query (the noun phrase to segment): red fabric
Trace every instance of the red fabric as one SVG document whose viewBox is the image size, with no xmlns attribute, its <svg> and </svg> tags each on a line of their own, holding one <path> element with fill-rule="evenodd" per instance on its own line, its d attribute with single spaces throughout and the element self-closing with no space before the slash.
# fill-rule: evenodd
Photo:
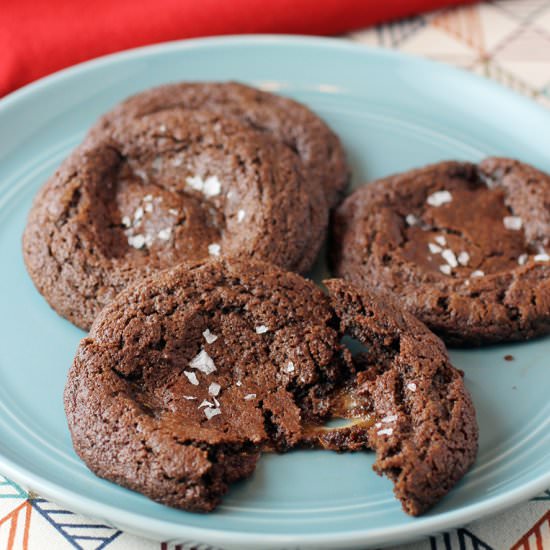
<svg viewBox="0 0 550 550">
<path fill-rule="evenodd" d="M 138 46 L 175 39 L 226 34 L 255 33 L 289 33 L 331 35 L 453 4 L 466 3 L 473 0 L 86 0 L 2 0 L 0 10 L 0 96 L 37 78 L 70 65 L 105 54 Z"/>
</svg>

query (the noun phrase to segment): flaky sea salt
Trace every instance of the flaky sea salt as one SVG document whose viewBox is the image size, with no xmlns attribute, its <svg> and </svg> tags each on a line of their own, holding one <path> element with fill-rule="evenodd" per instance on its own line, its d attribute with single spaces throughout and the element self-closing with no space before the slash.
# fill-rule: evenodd
<svg viewBox="0 0 550 550">
<path fill-rule="evenodd" d="M 452 271 L 452 269 L 450 265 L 446 264 L 442 265 L 440 265 L 439 268 L 441 272 L 447 275 L 450 275 Z"/>
<path fill-rule="evenodd" d="M 468 265 L 470 258 L 469 252 L 463 251 L 461 252 L 460 252 L 457 259 L 458 259 L 458 263 L 463 266 L 464 266 Z"/>
<path fill-rule="evenodd" d="M 546 262 L 550 261 L 550 256 L 546 253 L 540 253 L 534 256 L 534 261 L 537 262 Z"/>
<path fill-rule="evenodd" d="M 380 430 L 376 433 L 379 435 L 392 435 L 393 433 L 393 429 L 391 428 L 387 428 Z"/>
<path fill-rule="evenodd" d="M 434 237 L 434 239 L 438 244 L 442 246 L 446 246 L 447 244 L 446 238 L 442 235 L 438 235 Z"/>
<path fill-rule="evenodd" d="M 214 396 L 215 396 L 219 395 L 221 388 L 220 384 L 216 383 L 217 382 L 212 382 L 209 387 L 208 390 L 209 395 Z"/>
<path fill-rule="evenodd" d="M 210 197 L 217 195 L 221 192 L 221 184 L 219 180 L 216 176 L 209 176 L 204 180 L 199 176 L 190 176 L 186 178 L 186 182 L 189 186 L 198 191 L 202 192 L 205 196 Z"/>
<path fill-rule="evenodd" d="M 171 215 L 177 216 L 179 215 L 179 211 L 177 209 L 172 208 L 168 210 Z"/>
<path fill-rule="evenodd" d="M 514 216 L 507 216 L 503 218 L 503 223 L 506 229 L 511 230 L 520 230 L 522 226 L 522 220 L 520 217 Z"/>
<path fill-rule="evenodd" d="M 212 373 L 216 371 L 216 367 L 212 359 L 204 349 L 203 349 L 190 361 L 189 366 L 202 372 L 207 375 Z"/>
<path fill-rule="evenodd" d="M 398 419 L 397 415 L 388 415 L 381 419 L 382 424 L 383 423 L 389 423 L 393 422 Z"/>
<path fill-rule="evenodd" d="M 433 254 L 437 254 L 441 253 L 443 249 L 438 245 L 434 243 L 428 243 L 428 247 L 431 253 Z"/>
<path fill-rule="evenodd" d="M 144 170 L 140 169 L 135 169 L 134 172 L 134 174 L 138 176 L 139 178 L 145 182 L 148 181 L 148 178 L 147 174 Z"/>
<path fill-rule="evenodd" d="M 295 368 L 295 366 L 293 362 L 291 361 L 289 361 L 286 366 L 285 369 L 287 373 L 291 373 L 294 372 Z"/>
<path fill-rule="evenodd" d="M 163 161 L 161 157 L 157 156 L 153 161 L 152 163 L 152 167 L 154 171 L 158 172 L 162 169 Z"/>
<path fill-rule="evenodd" d="M 522 254 L 518 257 L 518 261 L 517 259 L 519 265 L 523 265 L 527 262 L 528 258 L 528 254 Z"/>
<path fill-rule="evenodd" d="M 427 197 L 427 203 L 431 206 L 438 207 L 444 204 L 452 201 L 452 194 L 448 191 L 444 190 L 435 192 Z"/>
<path fill-rule="evenodd" d="M 214 342 L 218 339 L 218 336 L 213 334 L 208 328 L 207 328 L 202 334 L 207 343 L 210 344 Z"/>
<path fill-rule="evenodd" d="M 184 371 L 184 375 L 188 378 L 189 382 L 193 385 L 199 385 L 199 382 L 197 377 L 195 373 L 193 372 L 188 371 Z"/>
<path fill-rule="evenodd" d="M 214 256 L 218 256 L 220 255 L 221 247 L 220 245 L 216 243 L 211 243 L 213 244 L 208 245 L 208 249 L 209 255 Z"/>
<path fill-rule="evenodd" d="M 263 325 L 260 325 L 255 327 L 255 332 L 258 334 L 262 334 L 266 333 L 269 330 L 267 326 Z"/>
<path fill-rule="evenodd" d="M 221 414 L 221 412 L 220 408 L 205 408 L 204 411 L 207 420 L 209 420 L 215 416 Z"/>
<path fill-rule="evenodd" d="M 183 398 L 186 400 L 197 400 L 197 397 L 193 396 L 184 395 Z"/>
<path fill-rule="evenodd" d="M 244 400 L 251 400 L 256 398 L 256 394 L 255 393 L 251 393 L 244 396 Z"/>
<path fill-rule="evenodd" d="M 148 213 L 152 213 L 153 209 L 153 204 L 151 202 L 147 202 L 144 207 L 144 211 Z"/>
<path fill-rule="evenodd" d="M 206 407 L 213 407 L 215 406 L 214 403 L 211 402 L 207 400 L 203 400 L 199 406 L 198 404 L 198 409 Z"/>
<path fill-rule="evenodd" d="M 241 381 L 237 381 L 236 384 L 236 386 L 240 387 L 241 385 L 242 387 L 242 383 Z"/>
<path fill-rule="evenodd" d="M 171 162 L 171 163 L 174 167 L 178 167 L 182 165 L 183 161 L 183 158 L 181 157 L 174 157 Z"/>
<path fill-rule="evenodd" d="M 239 223 L 243 221 L 245 217 L 245 211 L 241 209 L 237 211 L 237 222 Z"/>
<path fill-rule="evenodd" d="M 481 270 L 474 270 L 470 275 L 470 277 L 482 277 L 486 274 Z"/>
<path fill-rule="evenodd" d="M 407 225 L 412 226 L 417 225 L 419 221 L 418 217 L 413 214 L 407 214 L 405 218 Z"/>
<path fill-rule="evenodd" d="M 122 217 L 122 223 L 124 227 L 129 228 L 132 224 L 131 220 L 129 216 L 126 216 Z"/>
<path fill-rule="evenodd" d="M 138 234 L 133 236 L 128 236 L 127 240 L 129 245 L 137 249 L 139 249 L 143 248 L 146 243 L 146 239 L 144 235 L 142 234 Z"/>
<path fill-rule="evenodd" d="M 456 257 L 454 253 L 451 249 L 445 249 L 441 254 L 442 258 L 453 268 L 457 267 L 458 263 Z"/>
<path fill-rule="evenodd" d="M 417 385 L 413 382 L 406 384 L 407 389 L 414 392 L 417 388 Z"/>
<path fill-rule="evenodd" d="M 159 239 L 164 240 L 169 240 L 171 236 L 172 230 L 172 228 L 168 227 L 169 228 L 165 228 L 159 231 L 157 235 Z"/>
</svg>

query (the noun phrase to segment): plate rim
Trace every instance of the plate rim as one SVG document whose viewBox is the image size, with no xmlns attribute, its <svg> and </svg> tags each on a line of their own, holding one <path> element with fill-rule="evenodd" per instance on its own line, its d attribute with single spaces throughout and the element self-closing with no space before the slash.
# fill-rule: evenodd
<svg viewBox="0 0 550 550">
<path fill-rule="evenodd" d="M 80 514 L 99 517 L 121 526 L 124 531 L 138 533 L 148 532 L 155 537 L 190 538 L 215 544 L 238 544 L 246 548 L 259 543 L 272 545 L 297 544 L 319 548 L 333 548 L 335 543 L 339 545 L 397 543 L 427 535 L 496 513 L 536 495 L 550 486 L 550 471 L 504 493 L 433 516 L 422 516 L 409 523 L 391 527 L 368 528 L 344 532 L 317 534 L 297 534 L 253 533 L 243 530 L 228 531 L 223 529 L 198 527 L 166 520 L 147 518 L 147 525 L 143 524 L 143 514 L 126 510 L 101 502 L 48 480 L 6 457 L 0 448 L 0 469 L 2 474 L 17 483 L 30 486 L 43 496 Z M 30 83 L 0 99 L 0 113 L 50 87 L 62 85 L 64 81 L 109 65 L 168 52 L 248 44 L 309 46 L 343 50 L 366 55 L 402 60 L 436 70 L 441 74 L 475 84 L 490 93 L 497 93 L 536 115 L 550 119 L 550 112 L 532 100 L 481 76 L 440 62 L 397 51 L 334 38 L 281 34 L 248 34 L 178 40 L 134 48 L 106 55 L 68 67 Z"/>
</svg>

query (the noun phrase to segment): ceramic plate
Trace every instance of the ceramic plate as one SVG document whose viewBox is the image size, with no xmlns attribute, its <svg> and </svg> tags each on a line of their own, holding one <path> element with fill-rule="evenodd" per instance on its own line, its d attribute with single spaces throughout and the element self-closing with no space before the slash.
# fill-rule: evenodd
<svg viewBox="0 0 550 550">
<path fill-rule="evenodd" d="M 35 290 L 24 268 L 20 245 L 25 219 L 35 192 L 82 137 L 95 118 L 125 96 L 157 84 L 180 80 L 239 80 L 298 99 L 317 111 L 340 135 L 349 154 L 355 183 L 448 158 L 478 161 L 486 155 L 512 155 L 550 171 L 550 113 L 489 81 L 428 61 L 330 39 L 261 36 L 206 39 L 166 44 L 114 55 L 66 70 L 29 86 L 0 101 L 0 472 L 64 506 L 135 533 L 160 540 L 197 541 L 224 548 L 281 547 L 335 548 L 395 543 L 458 525 L 517 503 L 550 486 L 550 367 L 550 338 L 478 350 L 451 351 L 454 364 L 466 371 L 466 382 L 477 408 L 481 437 L 478 461 L 462 482 L 431 512 L 417 519 L 406 516 L 392 494 L 392 483 L 372 473 L 373 454 L 365 453 L 339 455 L 325 451 L 264 456 L 253 478 L 234 487 L 214 514 L 200 515 L 170 509 L 92 475 L 73 452 L 63 412 L 62 393 L 66 375 L 79 339 L 85 334 L 57 316 Z M 503 360 L 509 353 L 515 360 Z"/>
</svg>

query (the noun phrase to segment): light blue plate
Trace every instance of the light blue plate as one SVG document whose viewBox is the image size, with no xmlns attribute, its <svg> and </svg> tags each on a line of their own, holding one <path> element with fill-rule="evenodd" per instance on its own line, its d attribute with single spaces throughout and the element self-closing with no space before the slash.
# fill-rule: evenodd
<svg viewBox="0 0 550 550">
<path fill-rule="evenodd" d="M 479 457 L 474 469 L 432 512 L 417 519 L 406 516 L 392 494 L 392 484 L 371 472 L 372 454 L 339 455 L 328 452 L 296 452 L 283 456 L 265 456 L 253 478 L 233 489 L 215 514 L 199 515 L 169 509 L 92 475 L 73 453 L 63 413 L 62 396 L 65 377 L 82 332 L 57 316 L 37 293 L 25 271 L 21 254 L 21 236 L 33 195 L 99 115 L 125 96 L 156 84 L 186 79 L 237 79 L 292 96 L 316 110 L 343 138 L 357 183 L 446 158 L 478 160 L 492 154 L 515 156 L 550 171 L 550 113 L 490 82 L 435 63 L 335 40 L 287 37 L 240 37 L 199 40 L 161 45 L 103 58 L 62 72 L 27 87 L 0 102 L 0 472 L 59 503 L 132 532 L 163 540 L 200 541 L 227 548 L 274 547 L 334 548 L 394 543 L 441 530 L 496 512 L 550 487 L 550 339 L 480 350 L 451 352 L 455 364 L 466 371 L 466 381 L 477 407 L 481 435 Z M 513 354 L 515 361 L 504 361 L 505 354 Z"/>
</svg>

